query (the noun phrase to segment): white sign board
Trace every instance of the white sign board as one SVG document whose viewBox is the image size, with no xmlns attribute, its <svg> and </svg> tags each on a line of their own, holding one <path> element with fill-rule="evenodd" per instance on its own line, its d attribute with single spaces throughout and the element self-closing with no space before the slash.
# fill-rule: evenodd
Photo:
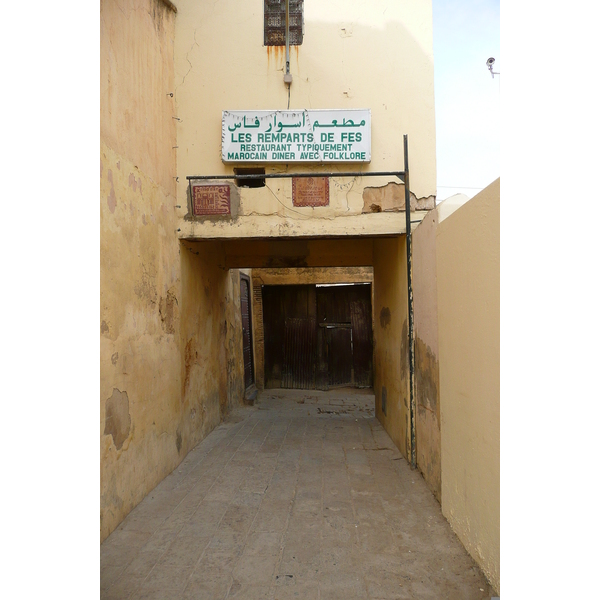
<svg viewBox="0 0 600 600">
<path fill-rule="evenodd" d="M 227 163 L 236 162 L 281 162 L 285 163 L 298 162 L 371 162 L 371 114 L 370 109 L 341 109 L 337 110 L 292 110 L 222 111 L 222 160 Z"/>
</svg>

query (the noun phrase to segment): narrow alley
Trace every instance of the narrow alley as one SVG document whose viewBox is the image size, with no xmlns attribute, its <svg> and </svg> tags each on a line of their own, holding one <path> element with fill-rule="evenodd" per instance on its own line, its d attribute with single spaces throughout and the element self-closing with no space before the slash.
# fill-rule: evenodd
<svg viewBox="0 0 600 600">
<path fill-rule="evenodd" d="M 178 468 L 167 477 L 133 510 L 101 546 L 101 600 L 249 599 L 420 599 L 487 599 L 495 595 L 482 573 L 452 531 L 420 473 L 411 469 L 374 415 L 373 391 L 344 388 L 330 391 L 266 390 L 260 393 L 254 406 L 240 407 L 192 450 Z"/>
</svg>

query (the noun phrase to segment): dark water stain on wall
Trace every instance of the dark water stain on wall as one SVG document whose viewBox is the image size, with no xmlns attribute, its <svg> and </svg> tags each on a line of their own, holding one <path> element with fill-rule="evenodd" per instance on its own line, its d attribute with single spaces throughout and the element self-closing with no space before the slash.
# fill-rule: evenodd
<svg viewBox="0 0 600 600">
<path fill-rule="evenodd" d="M 416 425 L 417 437 L 417 465 L 429 487 L 438 501 L 441 502 L 441 445 L 439 411 L 439 368 L 437 358 L 429 346 L 417 336 L 415 340 L 415 389 L 417 409 L 417 421 Z"/>
<path fill-rule="evenodd" d="M 193 338 L 190 338 L 187 343 L 185 349 L 184 357 L 185 365 L 185 372 L 184 377 L 183 388 L 184 394 L 188 387 L 190 378 L 191 370 L 194 364 L 197 364 L 198 358 L 198 353 L 195 347 L 195 342 Z"/>
<path fill-rule="evenodd" d="M 131 419 L 129 411 L 129 399 L 126 391 L 122 392 L 114 387 L 112 395 L 106 402 L 104 435 L 111 435 L 117 450 L 121 449 L 125 440 L 128 438 L 131 427 Z"/>
<path fill-rule="evenodd" d="M 438 360 L 431 350 L 420 338 L 416 337 L 415 344 L 415 381 L 417 404 L 427 408 L 434 412 L 437 417 L 439 375 Z"/>
<path fill-rule="evenodd" d="M 387 307 L 382 307 L 381 311 L 380 312 L 380 322 L 381 328 L 385 329 L 391 322 L 391 313 L 389 308 Z"/>
</svg>

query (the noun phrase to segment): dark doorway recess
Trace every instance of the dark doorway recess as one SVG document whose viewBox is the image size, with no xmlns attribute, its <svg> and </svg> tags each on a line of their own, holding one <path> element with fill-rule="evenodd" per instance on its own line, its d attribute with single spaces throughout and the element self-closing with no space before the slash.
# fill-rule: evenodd
<svg viewBox="0 0 600 600">
<path fill-rule="evenodd" d="M 372 387 L 372 337 L 371 284 L 326 286 L 304 285 L 266 286 L 262 287 L 265 360 L 265 388 L 320 389 L 324 390 L 339 386 Z"/>
<path fill-rule="evenodd" d="M 244 377 L 244 383 L 246 389 L 254 383 L 254 374 L 252 348 L 251 330 L 250 299 L 250 281 L 248 276 L 244 274 L 240 274 L 240 287 L 241 307 L 242 323 L 243 345 Z"/>
</svg>

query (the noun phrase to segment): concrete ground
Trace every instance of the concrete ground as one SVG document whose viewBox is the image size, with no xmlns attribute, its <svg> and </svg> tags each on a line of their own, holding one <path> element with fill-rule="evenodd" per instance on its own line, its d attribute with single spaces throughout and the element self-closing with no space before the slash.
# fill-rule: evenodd
<svg viewBox="0 0 600 600">
<path fill-rule="evenodd" d="M 418 471 L 412 471 L 374 415 L 373 391 L 345 389 L 330 392 L 269 390 L 261 393 L 255 406 L 240 408 L 188 454 L 182 464 L 147 496 L 101 546 L 101 600 L 252 599 L 346 600 L 355 599 L 488 599 L 495 594 L 442 515 L 441 510 Z"/>
</svg>

